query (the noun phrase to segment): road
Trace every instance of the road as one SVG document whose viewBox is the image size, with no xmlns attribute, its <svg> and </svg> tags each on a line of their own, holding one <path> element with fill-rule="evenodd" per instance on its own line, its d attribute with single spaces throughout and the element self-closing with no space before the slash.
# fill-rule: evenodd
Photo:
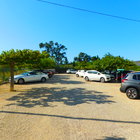
<svg viewBox="0 0 140 140">
<path fill-rule="evenodd" d="M 62 75 L 57 74 L 51 79 L 50 79 L 45 83 L 31 83 L 20 85 L 15 85 L 16 92 L 9 92 L 9 86 L 8 84 L 0 86 L 0 140 L 140 140 L 140 100 L 131 100 L 127 98 L 125 94 L 119 92 L 120 83 L 111 83 L 89 82 L 84 81 L 84 79 L 75 77 L 75 75 L 61 74 Z"/>
</svg>

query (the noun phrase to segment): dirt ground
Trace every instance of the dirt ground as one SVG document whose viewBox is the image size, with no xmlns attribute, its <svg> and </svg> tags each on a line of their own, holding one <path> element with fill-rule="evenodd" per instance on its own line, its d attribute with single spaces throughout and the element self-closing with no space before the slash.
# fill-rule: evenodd
<svg viewBox="0 0 140 140">
<path fill-rule="evenodd" d="M 119 92 L 120 83 L 111 83 L 89 82 L 84 81 L 84 79 L 75 77 L 75 75 L 62 74 L 60 75 L 56 75 L 52 78 L 48 79 L 46 83 L 29 83 L 21 85 L 15 85 L 16 92 L 9 92 L 9 84 L 1 85 L 0 88 L 0 140 L 140 140 L 140 100 L 131 100 L 127 98 L 125 94 Z"/>
</svg>

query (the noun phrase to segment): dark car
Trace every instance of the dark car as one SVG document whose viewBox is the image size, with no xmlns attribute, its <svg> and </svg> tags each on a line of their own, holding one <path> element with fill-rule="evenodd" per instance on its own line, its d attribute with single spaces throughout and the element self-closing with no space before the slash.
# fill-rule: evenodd
<svg viewBox="0 0 140 140">
<path fill-rule="evenodd" d="M 133 72 L 129 70 L 125 70 L 123 71 L 116 71 L 112 73 L 114 76 L 116 81 L 121 82 L 121 81 L 127 74 Z"/>
<path fill-rule="evenodd" d="M 131 99 L 135 99 L 140 97 L 140 72 L 135 72 L 131 73 L 128 73 L 122 80 L 121 86 L 120 89 L 121 92 L 126 93 L 127 97 Z"/>
<path fill-rule="evenodd" d="M 43 72 L 48 74 L 49 78 L 50 78 L 56 73 L 54 71 L 50 70 L 43 70 Z"/>
</svg>

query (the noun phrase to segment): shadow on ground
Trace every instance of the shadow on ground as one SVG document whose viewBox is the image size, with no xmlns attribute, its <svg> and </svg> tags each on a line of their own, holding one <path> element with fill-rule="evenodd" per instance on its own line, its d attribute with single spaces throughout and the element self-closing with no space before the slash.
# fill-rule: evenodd
<svg viewBox="0 0 140 140">
<path fill-rule="evenodd" d="M 50 84 L 54 83 L 53 84 L 55 83 L 64 84 L 82 84 L 86 82 L 84 82 L 73 80 L 72 81 L 70 77 L 72 76 L 67 74 L 68 75 L 63 75 L 59 74 L 61 75 L 53 75 L 55 76 L 51 78 L 53 79 L 48 80 L 48 82 L 46 83 Z M 74 74 L 75 78 L 76 80 L 77 78 Z"/>
<path fill-rule="evenodd" d="M 98 140 L 126 140 L 126 138 L 119 137 L 113 136 L 115 137 L 106 137 L 102 139 L 95 139 Z"/>
<path fill-rule="evenodd" d="M 97 91 L 90 90 L 86 90 L 83 88 L 70 89 L 62 88 L 51 88 L 41 87 L 39 88 L 33 88 L 30 90 L 25 92 L 21 92 L 21 93 L 6 100 L 11 101 L 15 101 L 12 103 L 7 105 L 7 106 L 14 105 L 26 107 L 30 108 L 36 106 L 49 107 L 53 107 L 53 105 L 52 104 L 56 102 L 61 102 L 66 105 L 71 106 L 73 106 L 85 103 L 91 104 L 90 103 L 94 102 L 98 104 L 105 104 L 116 103 L 110 99 L 113 96 L 106 95 L 101 92 Z"/>
<path fill-rule="evenodd" d="M 59 115 L 47 114 L 37 113 L 23 112 L 15 111 L 11 111 L 1 110 L 0 113 L 11 114 L 25 115 L 38 116 L 47 117 L 60 118 L 65 119 L 80 120 L 95 121 L 101 122 L 105 122 L 110 123 L 108 122 L 112 123 L 116 123 L 131 124 L 135 124 L 140 125 L 140 122 L 133 121 L 129 121 L 123 120 L 125 121 L 121 120 L 114 120 L 106 119 L 94 118 L 78 117 L 69 116 Z M 98 140 L 125 140 L 124 138 L 120 138 L 119 136 L 119 138 L 115 136 L 113 137 L 106 137 L 102 139 L 95 139 Z"/>
</svg>

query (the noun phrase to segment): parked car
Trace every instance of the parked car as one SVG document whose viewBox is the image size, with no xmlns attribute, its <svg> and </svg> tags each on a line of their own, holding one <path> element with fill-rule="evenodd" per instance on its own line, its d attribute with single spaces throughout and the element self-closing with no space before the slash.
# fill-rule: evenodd
<svg viewBox="0 0 140 140">
<path fill-rule="evenodd" d="M 42 72 L 48 74 L 48 77 L 51 78 L 54 74 L 54 72 L 50 70 L 46 71 L 45 70 Z"/>
<path fill-rule="evenodd" d="M 111 75 L 106 74 L 102 74 L 101 72 L 94 70 L 89 70 L 85 72 L 84 79 L 87 81 L 93 81 L 91 80 L 95 81 L 99 81 L 103 83 L 109 81 L 111 81 L 112 80 Z"/>
<path fill-rule="evenodd" d="M 76 72 L 76 76 L 79 77 L 84 77 L 84 75 L 86 71 L 87 70 L 79 70 Z"/>
<path fill-rule="evenodd" d="M 111 79 L 111 80 L 115 80 L 115 78 L 114 74 L 111 73 L 106 71 L 104 71 L 100 73 L 107 75 L 110 75 Z"/>
<path fill-rule="evenodd" d="M 127 74 L 133 72 L 129 70 L 124 70 L 122 71 L 117 71 L 113 73 L 115 77 L 115 80 L 119 82 L 121 82 L 121 81 Z"/>
<path fill-rule="evenodd" d="M 38 72 L 42 72 L 49 75 L 48 76 L 50 79 L 54 74 L 56 72 L 49 70 L 34 70 L 32 71 Z"/>
<path fill-rule="evenodd" d="M 19 75 L 15 75 L 14 78 L 14 82 L 17 83 L 22 84 L 26 82 L 31 82 L 38 81 L 45 82 L 49 77 L 47 76 L 49 75 L 41 72 L 29 71 L 30 72 L 26 72 Z"/>
<path fill-rule="evenodd" d="M 73 69 L 69 69 L 65 72 L 68 74 L 74 74 L 78 71 Z"/>
<path fill-rule="evenodd" d="M 128 73 L 122 80 L 121 86 L 120 89 L 121 92 L 126 93 L 127 97 L 131 99 L 135 99 L 139 97 L 140 97 L 140 72 L 134 72 L 132 73 Z"/>
</svg>

